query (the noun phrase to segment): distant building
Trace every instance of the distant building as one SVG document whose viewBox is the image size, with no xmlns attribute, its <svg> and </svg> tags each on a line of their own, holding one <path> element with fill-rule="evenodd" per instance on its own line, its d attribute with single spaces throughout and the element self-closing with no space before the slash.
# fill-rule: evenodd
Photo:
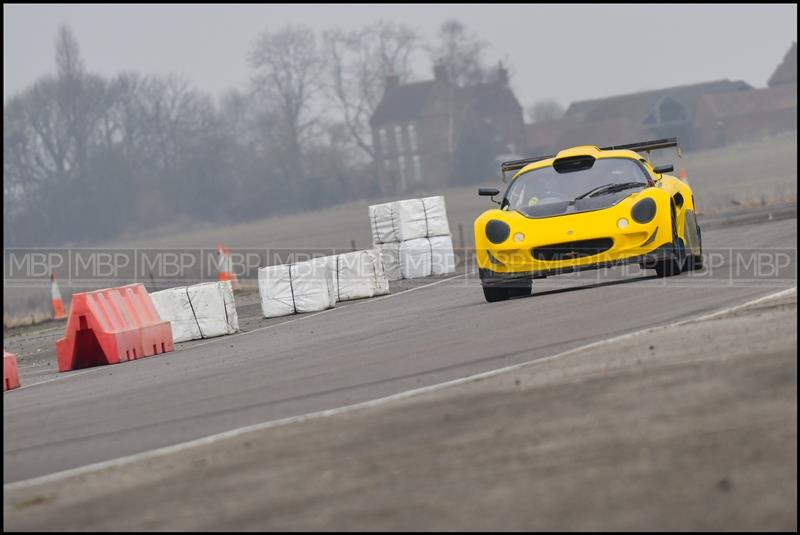
<svg viewBox="0 0 800 535">
<path fill-rule="evenodd" d="M 585 144 L 604 146 L 631 142 L 646 138 L 678 137 L 681 148 L 688 151 L 717 147 L 727 144 L 754 140 L 781 132 L 797 130 L 797 57 L 796 42 L 793 42 L 783 60 L 769 79 L 767 88 L 755 89 L 743 81 L 722 80 L 571 103 L 561 120 L 526 125 L 529 155 L 548 154 L 570 146 Z"/>
<path fill-rule="evenodd" d="M 704 148 L 713 148 L 730 144 L 754 141 L 783 132 L 797 131 L 797 61 L 796 42 L 793 42 L 783 61 L 776 69 L 768 82 L 768 87 L 746 91 L 704 95 L 699 103 L 695 119 L 695 128 L 699 144 Z"/>
<path fill-rule="evenodd" d="M 476 181 L 491 169 L 495 156 L 506 154 L 523 154 L 526 148 L 526 137 L 522 108 L 509 86 L 507 72 L 500 64 L 494 81 L 470 87 L 459 87 L 450 82 L 443 65 L 434 67 L 434 80 L 399 85 L 397 76 L 387 76 L 385 93 L 371 118 L 372 138 L 379 170 L 386 179 L 390 190 L 403 192 L 421 185 L 431 186 Z"/>
<path fill-rule="evenodd" d="M 797 131 L 797 83 L 742 92 L 708 95 L 701 100 L 696 117 L 697 139 L 702 148 L 713 148 L 735 143 L 756 141 L 782 132 Z"/>
<path fill-rule="evenodd" d="M 565 113 L 563 121 L 570 126 L 563 129 L 555 140 L 552 149 L 556 151 L 569 146 L 584 144 L 604 146 L 634 142 L 646 138 L 660 138 L 678 136 L 682 149 L 691 151 L 697 148 L 694 129 L 694 117 L 698 102 L 704 95 L 752 90 L 750 85 L 742 81 L 719 80 L 711 82 L 681 86 L 572 103 Z M 537 136 L 537 123 L 528 126 L 529 145 Z M 555 128 L 550 124 L 549 129 Z"/>
<path fill-rule="evenodd" d="M 796 42 L 793 42 L 782 63 L 777 68 L 768 81 L 768 86 L 773 87 L 792 84 L 797 84 L 797 51 Z"/>
</svg>

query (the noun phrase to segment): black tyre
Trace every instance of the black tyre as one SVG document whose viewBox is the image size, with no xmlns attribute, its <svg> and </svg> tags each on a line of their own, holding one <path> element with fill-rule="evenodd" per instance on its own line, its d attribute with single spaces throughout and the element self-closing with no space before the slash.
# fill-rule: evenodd
<svg viewBox="0 0 800 535">
<path fill-rule="evenodd" d="M 687 260 L 687 269 L 692 270 L 699 270 L 703 268 L 702 240 L 700 225 L 696 225 L 696 230 L 698 239 L 699 249 L 700 254 L 696 255 L 690 255 Z"/>
<path fill-rule="evenodd" d="M 522 281 L 519 283 L 508 288 L 510 298 L 527 296 L 531 295 L 532 281 L 528 280 L 526 281 Z"/>
<path fill-rule="evenodd" d="M 483 290 L 485 298 L 488 302 L 494 302 L 507 300 L 515 297 L 530 296 L 533 282 L 529 279 L 523 280 L 516 280 L 512 282 L 499 285 L 483 286 Z"/>
<path fill-rule="evenodd" d="M 683 242 L 677 235 L 676 222 L 676 216 L 673 208 L 672 215 L 672 235 L 673 257 L 657 261 L 654 266 L 658 277 L 667 277 L 680 274 L 686 267 L 686 257 Z"/>
<path fill-rule="evenodd" d="M 483 286 L 483 291 L 485 298 L 487 302 L 495 302 L 507 300 L 510 298 L 508 288 L 500 286 Z"/>
</svg>

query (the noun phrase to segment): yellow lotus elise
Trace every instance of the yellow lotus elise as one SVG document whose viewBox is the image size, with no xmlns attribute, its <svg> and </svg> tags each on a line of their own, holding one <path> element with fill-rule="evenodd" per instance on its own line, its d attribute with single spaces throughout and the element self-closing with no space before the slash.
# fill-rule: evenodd
<svg viewBox="0 0 800 535">
<path fill-rule="evenodd" d="M 485 297 L 490 303 L 531 293 L 532 280 L 562 273 L 638 262 L 643 269 L 654 269 L 658 276 L 665 277 L 702 267 L 701 231 L 696 219 L 693 192 L 686 182 L 667 174 L 673 171 L 673 165 L 653 166 L 641 153 L 677 146 L 677 137 L 611 147 L 579 146 L 563 150 L 554 155 L 504 162 L 501 166 L 502 173 L 516 170 L 500 203 L 493 198 L 501 193 L 497 188 L 479 188 L 479 195 L 491 197 L 500 207 L 485 211 L 474 222 L 476 260 Z"/>
</svg>

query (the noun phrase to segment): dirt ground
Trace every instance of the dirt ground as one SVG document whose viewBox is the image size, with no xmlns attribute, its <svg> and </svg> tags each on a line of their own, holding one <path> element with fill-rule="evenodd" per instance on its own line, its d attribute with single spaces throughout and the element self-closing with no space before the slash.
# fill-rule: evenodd
<svg viewBox="0 0 800 535">
<path fill-rule="evenodd" d="M 720 316 L 667 327 L 517 367 L 496 376 L 382 405 L 249 433 L 215 443 L 53 482 L 4 491 L 4 530 L 466 530 L 797 530 L 797 292 Z"/>
</svg>

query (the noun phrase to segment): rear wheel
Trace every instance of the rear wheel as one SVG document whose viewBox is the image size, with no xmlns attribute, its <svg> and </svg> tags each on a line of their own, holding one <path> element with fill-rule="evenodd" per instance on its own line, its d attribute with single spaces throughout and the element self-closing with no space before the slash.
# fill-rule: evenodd
<svg viewBox="0 0 800 535">
<path fill-rule="evenodd" d="M 703 268 L 702 241 L 700 225 L 696 225 L 696 230 L 699 248 L 699 255 L 690 255 L 688 258 L 688 264 L 687 269 L 692 270 L 699 270 Z"/>
</svg>

